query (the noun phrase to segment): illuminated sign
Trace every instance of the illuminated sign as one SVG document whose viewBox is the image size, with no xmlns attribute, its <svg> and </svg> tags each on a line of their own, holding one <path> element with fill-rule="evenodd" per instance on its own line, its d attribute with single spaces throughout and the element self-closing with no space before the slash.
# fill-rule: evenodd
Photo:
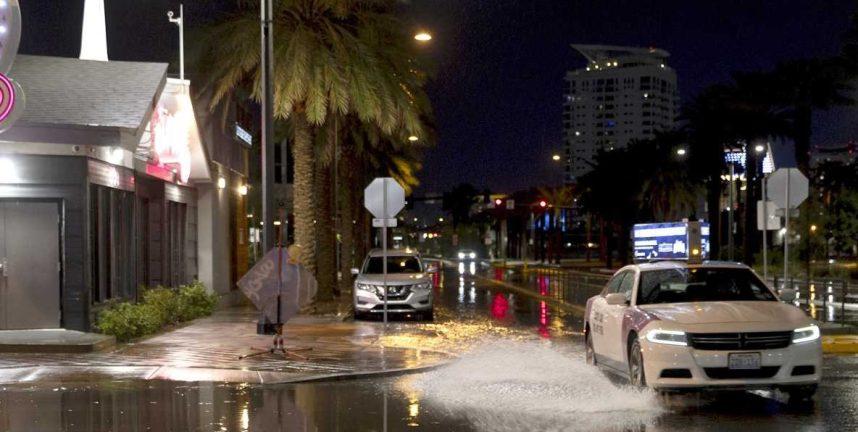
<svg viewBox="0 0 858 432">
<path fill-rule="evenodd" d="M 236 133 L 236 137 L 249 146 L 252 146 L 252 140 L 253 138 L 251 133 L 243 128 L 237 123 L 235 125 Z"/>
<path fill-rule="evenodd" d="M 150 162 L 151 170 L 148 166 L 146 172 L 160 178 L 171 177 L 173 173 L 180 182 L 187 183 L 191 173 L 191 158 L 190 141 L 194 126 L 193 111 L 188 98 L 165 93 L 154 110 L 150 124 L 151 149 L 150 156 Z"/>
<path fill-rule="evenodd" d="M 19 4 L 17 0 L 0 0 L 0 133 L 12 125 L 23 110 L 23 92 L 20 86 L 7 76 L 16 56 L 21 35 L 21 20 Z"/>
<path fill-rule="evenodd" d="M 674 222 L 667 223 L 635 224 L 633 229 L 634 255 L 635 261 L 661 260 L 687 260 L 690 254 L 700 254 L 702 259 L 708 258 L 709 252 L 709 223 L 700 223 L 700 236 L 699 243 L 702 250 L 694 251 L 693 246 L 689 252 L 689 246 L 697 243 L 695 239 L 689 238 L 689 222 Z"/>
</svg>

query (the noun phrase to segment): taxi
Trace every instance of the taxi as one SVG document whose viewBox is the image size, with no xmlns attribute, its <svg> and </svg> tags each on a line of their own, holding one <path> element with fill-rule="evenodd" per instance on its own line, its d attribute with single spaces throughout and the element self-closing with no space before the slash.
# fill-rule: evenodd
<svg viewBox="0 0 858 432">
<path fill-rule="evenodd" d="M 627 376 L 632 384 L 664 391 L 690 389 L 778 389 L 788 394 L 791 401 L 808 400 L 814 395 L 821 377 L 822 361 L 820 330 L 816 322 L 795 306 L 785 303 L 747 266 L 736 263 L 705 261 L 698 263 L 663 261 L 630 265 L 616 272 L 600 294 L 587 300 L 584 330 L 587 362 Z"/>
</svg>

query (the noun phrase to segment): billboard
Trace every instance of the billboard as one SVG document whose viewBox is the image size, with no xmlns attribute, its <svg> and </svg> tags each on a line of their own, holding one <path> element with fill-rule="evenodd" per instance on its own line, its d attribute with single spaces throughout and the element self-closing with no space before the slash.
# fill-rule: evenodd
<svg viewBox="0 0 858 432">
<path fill-rule="evenodd" d="M 700 239 L 699 239 L 701 259 L 708 259 L 709 253 L 709 224 L 702 222 L 671 222 L 667 223 L 634 224 L 632 236 L 634 244 L 634 261 L 666 260 L 687 260 L 694 249 L 694 245 L 698 243 L 695 238 L 689 238 L 689 232 L 695 233 L 694 229 L 689 230 L 689 224 L 700 224 Z"/>
</svg>

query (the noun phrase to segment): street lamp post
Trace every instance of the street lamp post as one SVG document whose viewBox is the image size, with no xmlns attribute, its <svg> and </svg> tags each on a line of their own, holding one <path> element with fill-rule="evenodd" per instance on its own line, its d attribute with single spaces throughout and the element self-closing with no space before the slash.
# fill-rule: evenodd
<svg viewBox="0 0 858 432">
<path fill-rule="evenodd" d="M 261 28 L 261 47 L 262 107 L 261 117 L 262 123 L 261 157 L 262 189 L 263 254 L 270 250 L 274 246 L 273 211 L 272 195 L 274 184 L 273 102 L 272 86 L 273 66 L 273 7 L 272 0 L 260 0 L 261 6 L 260 22 Z"/>
</svg>

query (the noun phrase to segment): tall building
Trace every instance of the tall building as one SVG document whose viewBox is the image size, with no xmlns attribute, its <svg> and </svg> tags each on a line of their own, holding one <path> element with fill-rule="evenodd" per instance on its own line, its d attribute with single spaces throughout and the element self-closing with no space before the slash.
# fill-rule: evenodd
<svg viewBox="0 0 858 432">
<path fill-rule="evenodd" d="M 567 183 L 575 183 L 579 177 L 591 170 L 594 157 L 599 150 L 609 151 L 626 146 L 630 141 L 653 137 L 656 131 L 673 129 L 678 109 L 677 73 L 667 64 L 668 53 L 662 49 L 593 45 L 572 45 L 587 61 L 587 66 L 567 72 L 568 93 L 565 97 L 563 119 L 565 138 L 566 170 L 565 177 Z"/>
</svg>

